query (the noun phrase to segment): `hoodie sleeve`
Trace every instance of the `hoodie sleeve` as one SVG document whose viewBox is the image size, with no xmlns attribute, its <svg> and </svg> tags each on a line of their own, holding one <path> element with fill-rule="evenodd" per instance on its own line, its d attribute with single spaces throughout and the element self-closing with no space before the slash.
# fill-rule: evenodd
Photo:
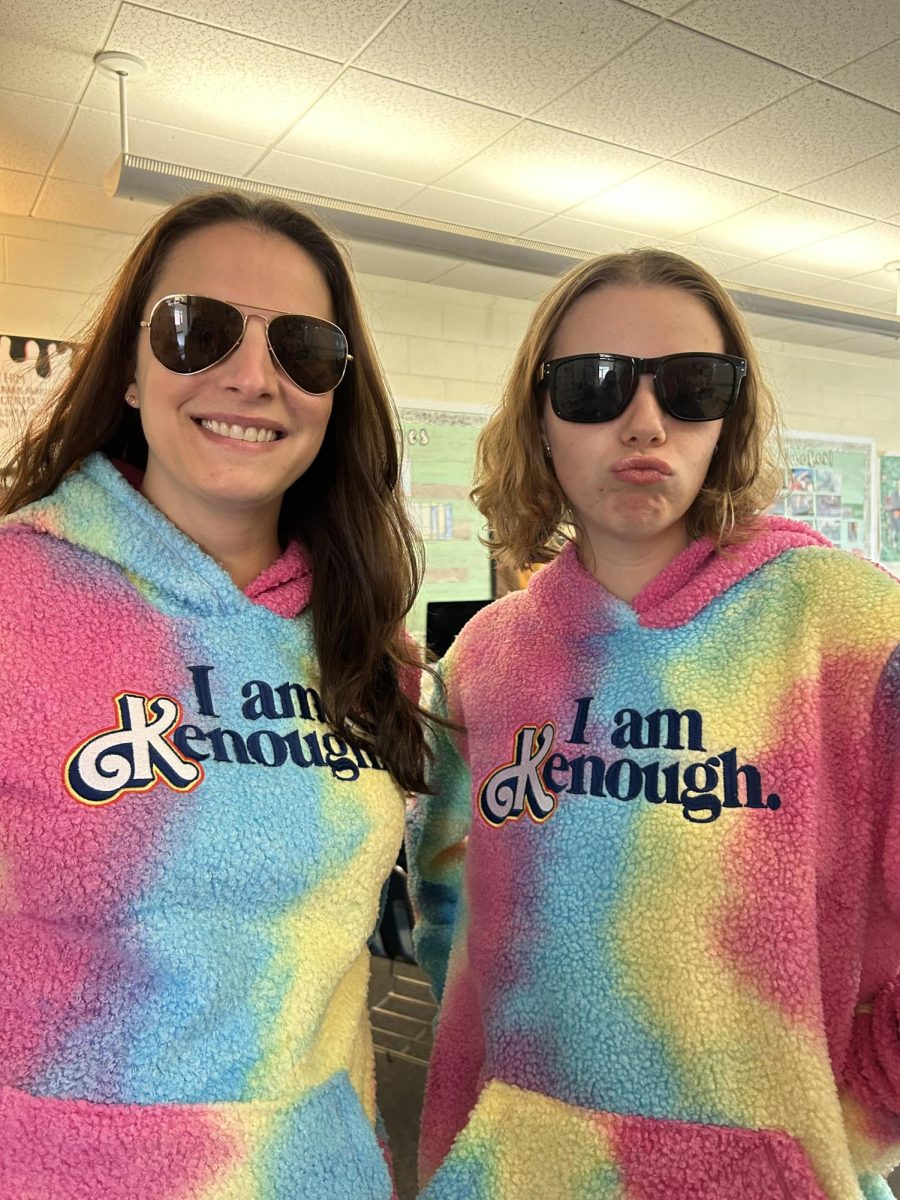
<svg viewBox="0 0 900 1200">
<path fill-rule="evenodd" d="M 413 936 L 418 962 L 430 977 L 435 998 L 441 1003 L 463 878 L 466 840 L 470 822 L 470 773 L 457 744 L 458 733 L 437 724 L 431 738 L 434 755 L 429 774 L 430 794 L 417 797 L 410 806 L 407 823 L 407 834 L 411 900 L 416 920 Z M 447 693 L 445 661 L 438 666 L 426 707 L 445 719 L 450 712 Z"/>
<path fill-rule="evenodd" d="M 859 1004 L 854 1019 L 844 1076 L 849 1123 L 858 1143 L 855 1154 L 861 1168 L 886 1171 L 900 1159 L 900 647 L 889 658 L 878 685 L 874 716 L 874 769 L 880 803 L 876 836 L 876 868 L 861 976 Z"/>
</svg>

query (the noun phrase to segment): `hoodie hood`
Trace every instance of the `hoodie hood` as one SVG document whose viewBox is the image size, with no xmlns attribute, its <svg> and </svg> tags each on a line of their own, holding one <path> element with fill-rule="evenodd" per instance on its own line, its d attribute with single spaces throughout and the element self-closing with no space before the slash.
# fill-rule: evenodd
<svg viewBox="0 0 900 1200">
<path fill-rule="evenodd" d="M 545 614 L 557 614 L 571 634 L 587 636 L 631 627 L 672 628 L 686 624 L 707 606 L 761 566 L 789 552 L 806 547 L 833 548 L 831 542 L 802 523 L 785 518 L 767 517 L 761 519 L 758 533 L 745 544 L 719 552 L 709 537 L 691 543 L 639 592 L 631 605 L 614 596 L 583 567 L 573 542 L 567 544 L 553 563 L 536 573 L 529 582 L 529 592 Z"/>
<path fill-rule="evenodd" d="M 21 527 L 57 539 L 104 558 L 123 570 L 146 600 L 162 611 L 174 615 L 222 615 L 246 610 L 249 604 L 261 605 L 285 619 L 296 616 L 309 604 L 312 581 L 311 565 L 306 551 L 296 542 L 241 592 L 225 570 L 151 504 L 102 453 L 94 453 L 75 471 L 66 477 L 52 494 L 6 517 L 1 524 L 7 528 Z"/>
</svg>

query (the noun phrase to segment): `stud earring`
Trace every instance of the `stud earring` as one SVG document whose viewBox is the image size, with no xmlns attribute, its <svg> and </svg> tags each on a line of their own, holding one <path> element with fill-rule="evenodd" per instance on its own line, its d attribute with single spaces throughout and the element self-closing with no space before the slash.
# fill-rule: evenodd
<svg viewBox="0 0 900 1200">
<path fill-rule="evenodd" d="M 543 448 L 544 456 L 548 459 L 552 459 L 552 453 L 551 448 L 548 441 L 545 440 L 543 443 Z"/>
<path fill-rule="evenodd" d="M 127 404 L 134 408 L 138 408 L 139 404 L 137 396 L 132 393 L 127 393 L 125 399 Z"/>
</svg>

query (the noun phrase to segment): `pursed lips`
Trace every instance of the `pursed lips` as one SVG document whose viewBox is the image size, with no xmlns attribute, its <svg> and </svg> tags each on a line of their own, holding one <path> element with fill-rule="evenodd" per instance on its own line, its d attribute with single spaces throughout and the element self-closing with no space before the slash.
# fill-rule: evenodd
<svg viewBox="0 0 900 1200">
<path fill-rule="evenodd" d="M 671 466 L 664 460 L 649 456 L 634 455 L 619 460 L 612 466 L 612 472 L 617 479 L 625 483 L 644 484 L 659 483 L 671 476 L 673 472 Z"/>
</svg>

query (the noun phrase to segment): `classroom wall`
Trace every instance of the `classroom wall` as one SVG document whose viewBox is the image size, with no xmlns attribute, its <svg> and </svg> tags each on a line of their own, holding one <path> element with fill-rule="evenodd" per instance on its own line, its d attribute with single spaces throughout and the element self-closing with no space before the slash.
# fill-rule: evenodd
<svg viewBox="0 0 900 1200">
<path fill-rule="evenodd" d="M 399 404 L 435 403 L 450 408 L 491 406 L 532 309 L 532 302 L 370 274 L 359 277 L 377 344 Z M 133 241 L 135 235 L 63 225 L 27 218 L 0 216 L 0 333 L 62 339 L 75 338 Z M 900 361 L 759 338 L 762 362 L 783 409 L 786 426 L 807 431 L 873 437 L 880 451 L 900 454 Z"/>
</svg>

